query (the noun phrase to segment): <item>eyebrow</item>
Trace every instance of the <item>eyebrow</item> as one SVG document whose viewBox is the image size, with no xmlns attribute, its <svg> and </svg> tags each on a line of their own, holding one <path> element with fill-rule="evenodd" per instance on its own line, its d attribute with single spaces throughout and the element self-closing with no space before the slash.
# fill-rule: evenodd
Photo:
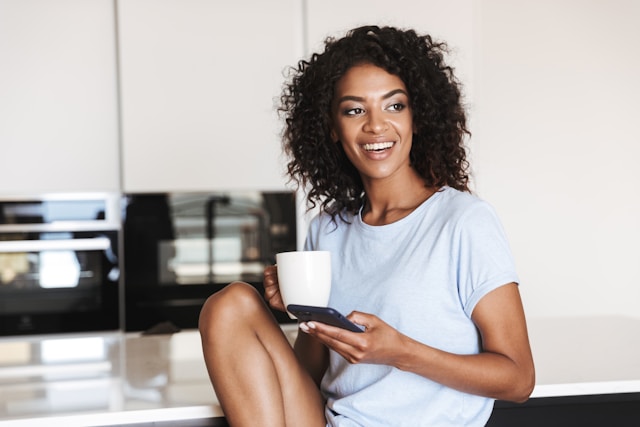
<svg viewBox="0 0 640 427">
<path fill-rule="evenodd" d="M 338 104 L 347 101 L 364 102 L 366 98 L 356 96 L 348 95 L 342 97 L 337 100 Z M 399 93 L 403 94 L 408 97 L 408 93 L 402 89 L 395 89 L 387 93 L 382 96 L 382 99 L 387 99 Z"/>
</svg>

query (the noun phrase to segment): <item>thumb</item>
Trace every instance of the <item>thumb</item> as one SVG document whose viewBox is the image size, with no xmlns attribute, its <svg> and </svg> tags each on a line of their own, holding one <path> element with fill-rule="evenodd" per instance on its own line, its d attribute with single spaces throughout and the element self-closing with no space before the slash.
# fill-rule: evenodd
<svg viewBox="0 0 640 427">
<path fill-rule="evenodd" d="M 346 317 L 352 322 L 365 327 L 366 329 L 370 329 L 373 325 L 373 320 L 375 316 L 365 313 L 357 311 L 353 311 Z"/>
</svg>

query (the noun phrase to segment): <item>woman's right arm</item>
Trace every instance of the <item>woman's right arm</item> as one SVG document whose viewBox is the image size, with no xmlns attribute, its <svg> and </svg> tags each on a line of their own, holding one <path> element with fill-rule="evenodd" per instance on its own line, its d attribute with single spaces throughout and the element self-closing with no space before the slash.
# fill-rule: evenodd
<svg viewBox="0 0 640 427">
<path fill-rule="evenodd" d="M 315 338 L 306 334 L 299 333 L 294 344 L 294 350 L 299 361 L 313 379 L 315 383 L 319 386 L 321 380 L 328 365 L 329 355 L 327 347 Z M 264 297 L 272 308 L 281 311 L 286 311 L 282 299 L 279 289 L 277 274 L 277 269 L 274 264 L 273 266 L 267 266 L 264 271 Z"/>
</svg>

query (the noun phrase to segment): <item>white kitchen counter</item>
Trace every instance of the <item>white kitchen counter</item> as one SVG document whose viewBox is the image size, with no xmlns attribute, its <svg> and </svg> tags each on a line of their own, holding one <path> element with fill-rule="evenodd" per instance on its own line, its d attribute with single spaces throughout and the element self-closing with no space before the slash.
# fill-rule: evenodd
<svg viewBox="0 0 640 427">
<path fill-rule="evenodd" d="M 24 338 L 0 338 L 0 426 L 97 426 L 215 418 L 224 416 L 208 380 L 202 356 L 198 331 L 189 330 L 172 335 L 150 335 L 113 333 L 97 335 L 79 335 Z M 545 397 L 640 392 L 640 319 L 618 317 L 584 318 L 531 319 L 528 323 L 537 371 L 537 383 L 532 397 Z M 285 325 L 284 329 L 292 340 L 296 332 L 295 325 Z"/>
</svg>

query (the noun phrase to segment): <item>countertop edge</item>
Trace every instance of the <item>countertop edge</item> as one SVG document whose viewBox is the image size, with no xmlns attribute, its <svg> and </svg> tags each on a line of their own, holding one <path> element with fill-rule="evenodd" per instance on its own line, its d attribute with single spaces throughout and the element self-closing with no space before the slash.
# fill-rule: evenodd
<svg viewBox="0 0 640 427">
<path fill-rule="evenodd" d="M 0 427 L 5 426 L 19 427 L 23 426 L 36 427 L 45 426 L 49 427 L 52 422 L 61 423 L 68 427 L 82 427 L 103 426 L 183 420 L 218 418 L 224 417 L 221 407 L 215 403 L 210 405 L 203 405 L 142 410 L 129 410 L 76 414 L 34 417 L 19 419 L 0 420 Z M 537 385 L 530 398 L 539 398 L 628 393 L 635 393 L 640 392 L 640 380 L 630 380 L 628 381 L 616 381 Z"/>
<path fill-rule="evenodd" d="M 56 415 L 44 415 L 40 417 L 32 417 L 21 419 L 0 420 L 0 426 L 24 427 L 48 427 L 52 425 L 63 425 L 67 427 L 82 427 L 105 426 L 128 424 L 171 421 L 215 418 L 224 416 L 220 406 L 216 404 L 206 405 L 140 410 L 131 410 L 100 412 L 82 414 Z"/>
<path fill-rule="evenodd" d="M 540 385 L 536 385 L 532 393 L 531 398 L 559 397 L 568 396 L 596 395 L 607 394 L 632 393 L 636 393 L 640 392 L 640 380 L 624 380 L 622 381 L 610 381 L 556 384 Z"/>
</svg>

